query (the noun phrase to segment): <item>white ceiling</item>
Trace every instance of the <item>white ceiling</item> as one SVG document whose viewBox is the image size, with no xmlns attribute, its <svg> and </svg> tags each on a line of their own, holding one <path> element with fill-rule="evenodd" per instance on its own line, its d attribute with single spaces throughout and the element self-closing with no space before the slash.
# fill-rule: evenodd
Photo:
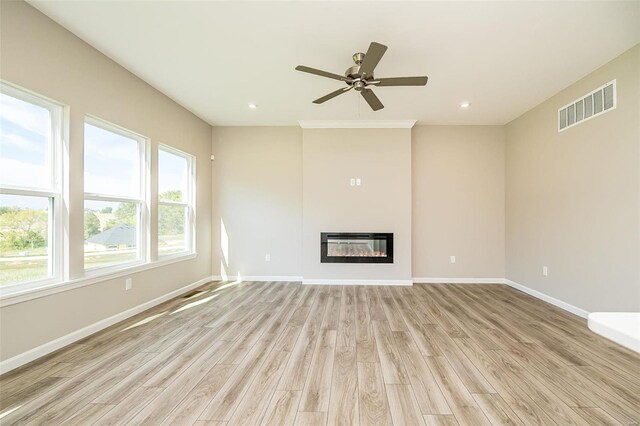
<svg viewBox="0 0 640 426">
<path fill-rule="evenodd" d="M 613 58 L 640 41 L 640 2 L 312 2 L 58 1 L 34 0 L 30 3 L 99 50 L 213 125 L 294 125 L 300 120 L 417 119 L 420 124 L 505 124 Z M 370 41 L 378 41 L 390 47 L 375 71 L 377 77 L 429 75 L 427 87 L 387 87 L 375 89 L 386 108 L 373 113 L 354 90 L 319 106 L 310 101 L 341 87 L 340 82 L 294 71 L 295 65 L 302 64 L 340 74 L 352 64 L 351 54 L 366 50 Z M 458 108 L 461 101 L 473 103 L 467 111 Z M 258 103 L 259 109 L 249 110 L 248 102 Z"/>
</svg>

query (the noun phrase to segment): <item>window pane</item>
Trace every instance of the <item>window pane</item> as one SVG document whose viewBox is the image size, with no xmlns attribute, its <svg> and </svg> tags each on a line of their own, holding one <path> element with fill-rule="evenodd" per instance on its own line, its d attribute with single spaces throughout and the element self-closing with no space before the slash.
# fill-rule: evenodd
<svg viewBox="0 0 640 426">
<path fill-rule="evenodd" d="M 188 187 L 188 163 L 185 157 L 178 155 L 159 149 L 159 156 L 158 160 L 159 168 L 158 180 L 159 188 L 159 199 L 162 201 L 187 201 Z"/>
<path fill-rule="evenodd" d="M 139 197 L 140 193 L 139 166 L 140 162 L 139 145 L 137 140 L 85 123 L 84 132 L 84 187 L 85 192 L 105 195 Z"/>
<path fill-rule="evenodd" d="M 84 200 L 84 263 L 85 269 L 108 266 L 134 261 L 139 258 L 137 247 L 139 222 L 138 203 L 126 203 L 95 201 Z"/>
<path fill-rule="evenodd" d="M 51 140 L 51 115 L 48 109 L 0 93 L 0 184 L 34 188 L 52 188 L 52 183 L 50 138 Z"/>
<path fill-rule="evenodd" d="M 566 127 L 566 108 L 560 111 L 560 129 L 562 129 Z"/>
<path fill-rule="evenodd" d="M 183 206 L 159 205 L 158 228 L 158 255 L 160 256 L 189 250 L 187 246 L 185 228 L 187 221 L 188 208 Z"/>
<path fill-rule="evenodd" d="M 1 194 L 0 199 L 0 285 L 19 283 L 43 279 L 49 277 L 49 264 L 50 252 L 48 248 L 49 234 L 49 211 L 50 199 L 45 197 L 18 196 Z"/>
</svg>

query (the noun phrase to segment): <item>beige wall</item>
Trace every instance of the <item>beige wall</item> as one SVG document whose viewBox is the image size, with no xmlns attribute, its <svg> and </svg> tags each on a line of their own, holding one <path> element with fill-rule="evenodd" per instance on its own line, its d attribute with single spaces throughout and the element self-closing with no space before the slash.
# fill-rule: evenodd
<svg viewBox="0 0 640 426">
<path fill-rule="evenodd" d="M 301 276 L 302 190 L 302 149 L 301 138 L 302 130 L 298 127 L 215 127 L 213 134 L 213 151 L 215 158 L 213 164 L 212 187 L 214 196 L 213 211 L 213 269 L 215 275 L 240 276 Z M 270 262 L 264 261 L 267 253 L 272 257 Z"/>
<path fill-rule="evenodd" d="M 412 188 L 413 194 L 412 239 L 413 277 L 428 278 L 438 277 L 457 278 L 503 278 L 505 273 L 504 230 L 505 213 L 504 209 L 505 185 L 505 134 L 503 126 L 417 126 L 412 129 Z M 456 264 L 449 263 L 451 255 L 456 256 Z"/>
<path fill-rule="evenodd" d="M 133 274 L 133 290 L 124 292 L 124 277 L 5 307 L 0 310 L 1 327 L 0 332 L 1 344 L 0 359 L 6 359 L 211 275 L 210 248 L 211 217 L 210 170 L 211 127 L 207 124 L 100 53 L 24 2 L 1 2 L 0 17 L 0 78 L 70 106 L 70 175 L 71 187 L 70 206 L 71 278 L 77 278 L 82 274 L 83 228 L 83 119 L 85 114 L 90 114 L 124 127 L 150 138 L 153 153 L 160 142 L 193 154 L 197 157 L 197 258 L 177 263 L 157 269 Z M 152 221 L 152 233 L 157 230 L 157 221 Z M 155 177 L 155 167 L 152 171 L 152 183 Z M 152 164 L 158 160 L 154 154 Z"/>
<path fill-rule="evenodd" d="M 411 129 L 303 129 L 303 273 L 304 279 L 318 279 L 407 280 L 411 278 Z M 345 232 L 394 232 L 394 264 L 320 264 L 320 232 Z M 361 177 L 363 186 L 350 186 L 350 177 Z"/>
<path fill-rule="evenodd" d="M 640 44 L 632 49 L 574 84 L 507 125 L 506 228 L 507 278 L 588 311 L 640 311 Z M 557 109 L 613 79 L 617 79 L 617 109 L 559 133 L 557 129 Z M 542 266 L 548 266 L 548 277 L 542 277 Z"/>
</svg>

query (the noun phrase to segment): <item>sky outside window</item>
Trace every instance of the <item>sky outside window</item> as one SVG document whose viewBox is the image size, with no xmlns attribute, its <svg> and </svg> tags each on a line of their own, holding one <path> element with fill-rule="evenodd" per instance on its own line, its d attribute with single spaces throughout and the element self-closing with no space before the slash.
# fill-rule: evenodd
<svg viewBox="0 0 640 426">
<path fill-rule="evenodd" d="M 51 118 L 49 110 L 40 106 L 25 102 L 7 95 L 0 93 L 0 182 L 4 185 L 26 187 L 34 189 L 51 189 L 52 183 L 52 176 L 50 162 Z M 31 207 L 29 204 L 18 207 Z"/>
<path fill-rule="evenodd" d="M 183 202 L 187 201 L 186 197 L 188 192 L 188 168 L 187 159 L 182 156 L 173 154 L 164 150 L 160 149 L 158 161 L 159 167 L 158 179 L 160 199 L 162 201 L 179 201 Z M 173 192 L 173 197 L 166 196 L 167 192 Z M 180 196 L 174 196 L 179 192 Z"/>
<path fill-rule="evenodd" d="M 84 178 L 85 192 L 105 195 L 131 197 L 137 198 L 140 194 L 139 171 L 140 158 L 138 141 L 93 125 L 85 123 L 84 130 Z"/>
</svg>

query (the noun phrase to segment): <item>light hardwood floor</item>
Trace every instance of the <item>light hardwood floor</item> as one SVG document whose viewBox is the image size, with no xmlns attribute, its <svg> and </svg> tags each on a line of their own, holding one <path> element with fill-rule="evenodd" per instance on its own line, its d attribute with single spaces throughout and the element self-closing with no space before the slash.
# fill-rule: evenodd
<svg viewBox="0 0 640 426">
<path fill-rule="evenodd" d="M 640 417 L 640 356 L 589 332 L 584 320 L 503 285 L 415 285 L 411 287 L 355 287 L 305 286 L 295 283 L 210 283 L 192 294 L 172 300 L 0 378 L 0 424 L 90 425 L 125 424 L 172 425 L 365 425 L 638 424 Z"/>
</svg>

